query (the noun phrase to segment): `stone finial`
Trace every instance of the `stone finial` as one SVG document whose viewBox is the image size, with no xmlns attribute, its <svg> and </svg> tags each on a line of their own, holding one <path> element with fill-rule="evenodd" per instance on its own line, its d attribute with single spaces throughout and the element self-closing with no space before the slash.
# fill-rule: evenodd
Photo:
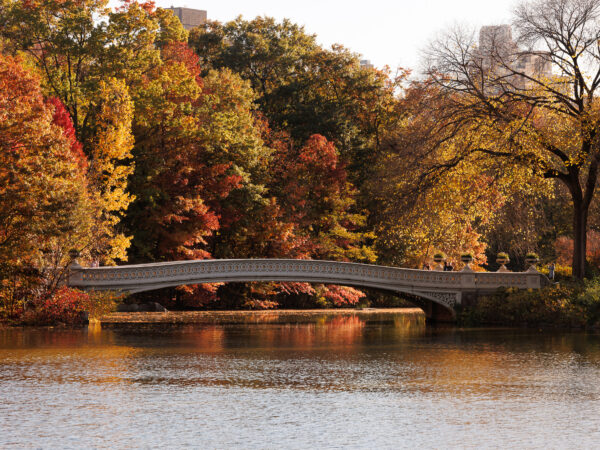
<svg viewBox="0 0 600 450">
<path fill-rule="evenodd" d="M 496 271 L 501 272 L 511 272 L 507 269 L 506 265 L 510 262 L 509 254 L 505 252 L 501 252 L 497 254 L 496 262 L 500 264 L 500 268 Z"/>
<path fill-rule="evenodd" d="M 70 250 L 69 250 L 68 254 L 71 259 L 70 267 L 81 267 L 78 260 L 80 253 L 77 249 L 72 249 Z"/>
</svg>

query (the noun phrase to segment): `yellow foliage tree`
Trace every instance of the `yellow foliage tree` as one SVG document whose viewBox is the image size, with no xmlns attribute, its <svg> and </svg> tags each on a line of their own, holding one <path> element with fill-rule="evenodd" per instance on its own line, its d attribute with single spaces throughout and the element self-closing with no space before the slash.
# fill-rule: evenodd
<svg viewBox="0 0 600 450">
<path fill-rule="evenodd" d="M 447 99 L 444 110 L 438 110 L 437 136 L 464 134 L 473 140 L 459 151 L 462 157 L 477 153 L 487 155 L 489 159 L 504 160 L 511 164 L 519 164 L 532 170 L 532 176 L 555 180 L 568 190 L 572 206 L 572 231 L 574 239 L 573 276 L 584 277 L 589 212 L 595 194 L 600 168 L 600 104 L 597 98 L 600 86 L 600 2 L 587 0 L 533 0 L 521 2 L 516 8 L 514 20 L 517 42 L 512 42 L 510 29 L 492 28 L 476 43 L 473 33 L 466 33 L 462 30 L 453 30 L 432 45 L 428 59 L 429 63 L 428 74 L 439 88 L 440 96 Z"/>
<path fill-rule="evenodd" d="M 523 190 L 538 191 L 545 188 L 548 183 L 533 176 L 535 168 L 491 159 L 483 152 L 468 152 L 467 149 L 493 147 L 500 137 L 489 130 L 482 134 L 482 122 L 455 129 L 450 121 L 443 123 L 447 98 L 442 96 L 436 86 L 426 83 L 416 82 L 404 93 L 403 108 L 405 118 L 385 139 L 373 179 L 369 187 L 376 205 L 372 213 L 378 239 L 377 243 L 382 260 L 393 264 L 420 267 L 438 251 L 445 253 L 449 259 L 458 262 L 461 253 L 472 252 L 477 265 L 486 264 L 485 245 L 481 237 L 481 232 L 503 205 L 517 193 Z"/>
<path fill-rule="evenodd" d="M 134 141 L 131 129 L 131 124 L 133 117 L 133 105 L 124 82 L 113 78 L 100 82 L 97 106 L 97 116 L 96 131 L 90 155 L 90 167 L 88 176 L 100 213 L 97 219 L 97 242 L 94 250 L 96 255 L 106 264 L 114 263 L 117 259 L 125 261 L 127 257 L 126 251 L 132 238 L 119 232 L 117 226 L 121 220 L 122 215 L 134 198 L 127 190 L 128 177 L 134 172 L 134 163 L 130 160 Z"/>
</svg>

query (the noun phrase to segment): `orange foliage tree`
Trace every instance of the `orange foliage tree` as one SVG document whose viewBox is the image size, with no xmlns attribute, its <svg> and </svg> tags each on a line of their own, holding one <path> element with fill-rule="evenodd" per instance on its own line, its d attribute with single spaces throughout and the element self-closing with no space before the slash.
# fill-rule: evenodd
<svg viewBox="0 0 600 450">
<path fill-rule="evenodd" d="M 87 186 L 86 175 L 87 162 L 73 134 L 72 124 L 59 101 L 45 100 L 40 85 L 40 80 L 25 69 L 19 60 L 0 54 L 0 308 L 4 308 L 9 315 L 15 314 L 26 297 L 33 301 L 49 296 L 64 279 L 64 268 L 69 263 L 68 250 L 73 247 L 83 248 L 91 244 L 93 229 L 92 218 L 95 212 Z"/>
</svg>

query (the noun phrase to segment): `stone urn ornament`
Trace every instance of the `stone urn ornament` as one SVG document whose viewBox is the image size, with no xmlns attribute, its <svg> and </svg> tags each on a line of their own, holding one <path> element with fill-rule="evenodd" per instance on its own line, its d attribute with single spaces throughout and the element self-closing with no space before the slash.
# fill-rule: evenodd
<svg viewBox="0 0 600 450">
<path fill-rule="evenodd" d="M 472 271 L 471 264 L 474 258 L 473 254 L 469 252 L 461 254 L 460 258 L 461 260 L 465 265 L 463 269 L 463 271 Z"/>
<path fill-rule="evenodd" d="M 78 259 L 80 256 L 80 252 L 76 249 L 73 249 L 69 250 L 68 254 L 71 260 L 71 266 L 80 266 Z"/>
<path fill-rule="evenodd" d="M 445 260 L 445 256 L 443 253 L 439 252 L 434 254 L 433 259 L 436 264 L 434 268 L 434 270 L 439 271 L 443 271 L 443 267 L 441 263 Z"/>
<path fill-rule="evenodd" d="M 498 270 L 498 272 L 509 272 L 509 271 L 506 267 L 506 266 L 510 261 L 509 255 L 505 252 L 501 252 L 497 254 L 496 262 L 501 266 Z"/>
<path fill-rule="evenodd" d="M 539 256 L 535 253 L 531 252 L 526 254 L 525 261 L 526 263 L 529 267 L 528 271 L 532 271 L 537 272 L 537 270 L 535 266 L 539 261 Z"/>
</svg>

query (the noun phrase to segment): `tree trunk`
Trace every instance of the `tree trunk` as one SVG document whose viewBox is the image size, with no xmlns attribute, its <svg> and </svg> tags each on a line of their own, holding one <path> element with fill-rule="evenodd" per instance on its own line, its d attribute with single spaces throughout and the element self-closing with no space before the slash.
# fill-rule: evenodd
<svg viewBox="0 0 600 450">
<path fill-rule="evenodd" d="M 573 221 L 574 244 L 572 268 L 574 278 L 583 279 L 585 275 L 586 252 L 587 242 L 587 223 L 588 219 L 589 205 L 584 205 L 583 202 L 574 202 Z"/>
</svg>

